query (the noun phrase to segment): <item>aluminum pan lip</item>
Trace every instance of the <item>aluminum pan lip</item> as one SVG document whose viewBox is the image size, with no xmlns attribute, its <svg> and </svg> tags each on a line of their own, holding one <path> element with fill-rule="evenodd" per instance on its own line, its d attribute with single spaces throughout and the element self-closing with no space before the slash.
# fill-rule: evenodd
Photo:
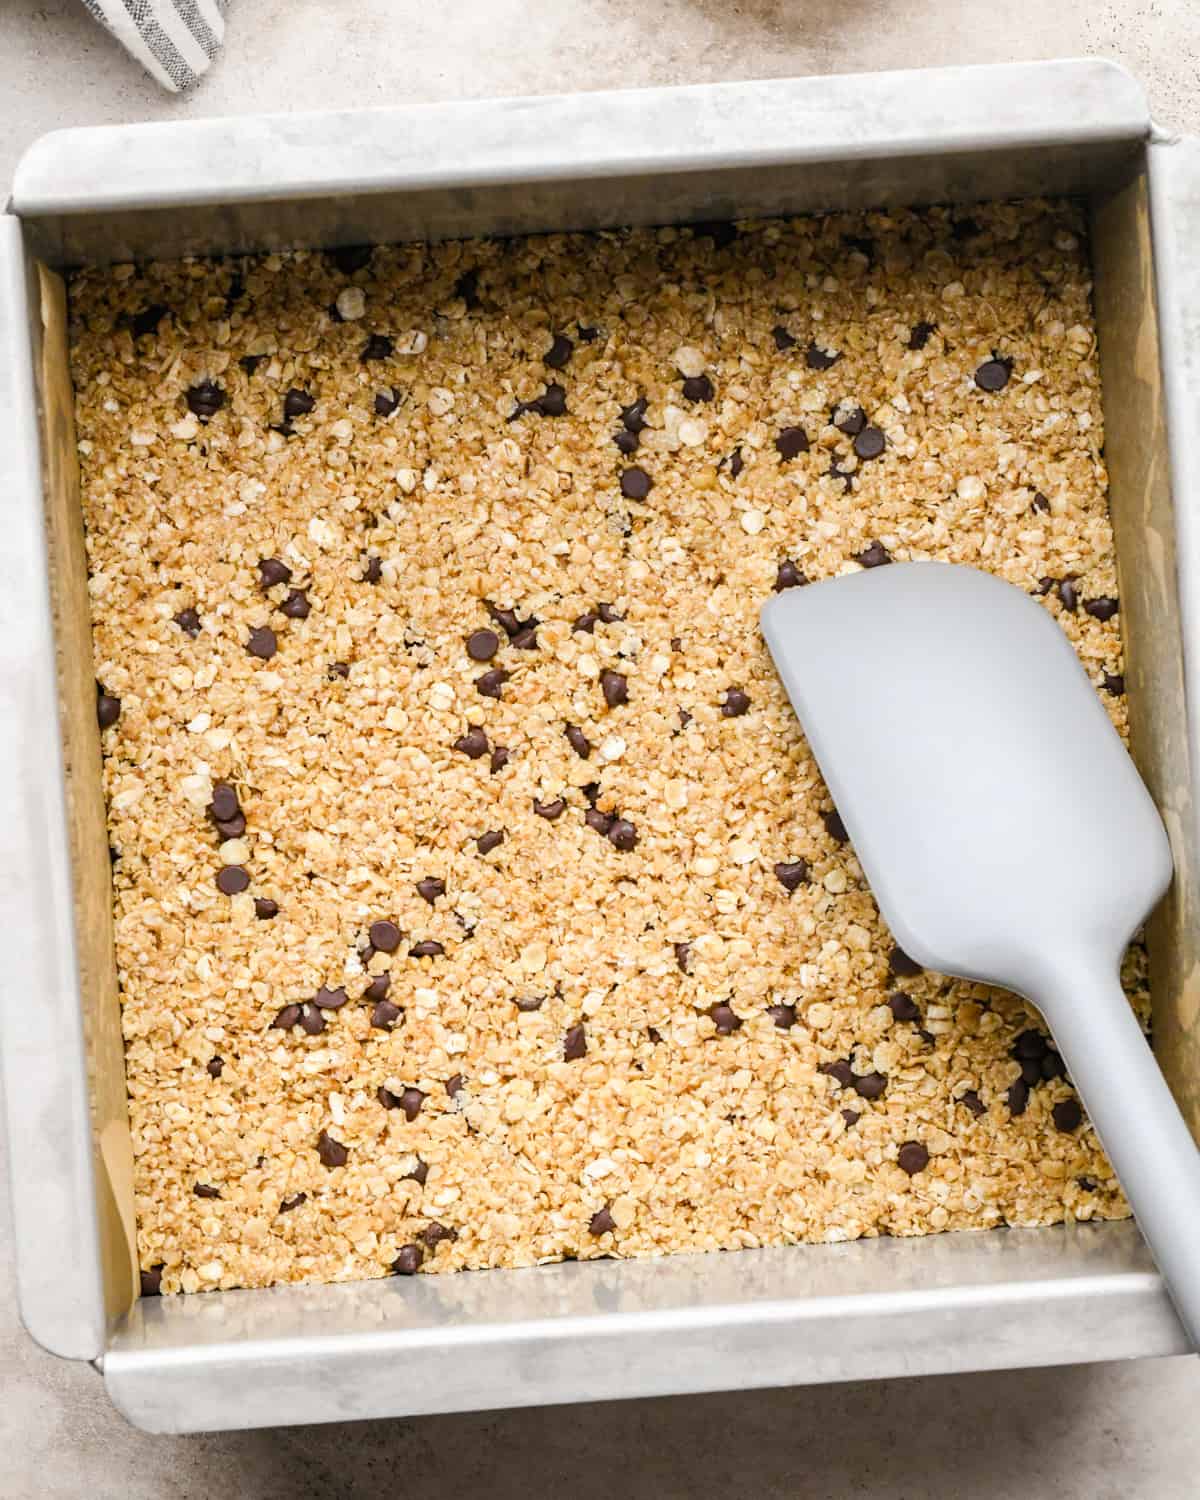
<svg viewBox="0 0 1200 1500">
<path fill-rule="evenodd" d="M 113 1401 L 134 1424 L 152 1431 L 187 1431 L 297 1423 L 537 1405 L 1183 1353 L 1188 1342 L 1133 1223 L 1126 1222 L 667 1257 L 659 1260 L 558 1264 L 525 1270 L 228 1293 L 139 1305 L 115 1336 L 102 1368 Z"/>
<path fill-rule="evenodd" d="M 1125 69 L 1105 59 L 1082 59 L 644 89 L 341 111 L 86 128 L 51 132 L 30 146 L 16 168 L 11 210 L 22 217 L 283 200 L 380 192 L 581 179 L 984 150 L 1146 139 L 1152 130 L 1143 88 Z"/>
</svg>

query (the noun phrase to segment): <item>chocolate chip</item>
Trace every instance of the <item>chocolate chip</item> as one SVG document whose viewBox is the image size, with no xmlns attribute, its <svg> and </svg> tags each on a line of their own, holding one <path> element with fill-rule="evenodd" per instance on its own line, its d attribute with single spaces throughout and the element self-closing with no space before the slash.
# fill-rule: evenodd
<svg viewBox="0 0 1200 1500">
<path fill-rule="evenodd" d="M 446 1080 L 444 1087 L 447 1094 L 451 1099 L 455 1099 L 465 1086 L 465 1080 L 461 1074 L 455 1074 Z"/>
<path fill-rule="evenodd" d="M 258 564 L 258 568 L 260 575 L 260 585 L 264 590 L 290 581 L 292 574 L 292 569 L 276 557 L 261 559 Z"/>
<path fill-rule="evenodd" d="M 322 985 L 314 995 L 312 1003 L 317 1007 L 323 1010 L 334 1010 L 339 1009 L 347 1003 L 348 997 L 344 986 L 330 989 Z"/>
<path fill-rule="evenodd" d="M 327 674 L 330 679 L 347 679 L 349 675 L 349 663 L 338 661 L 329 664 L 327 670 Z"/>
<path fill-rule="evenodd" d="M 567 1030 L 563 1039 L 563 1059 L 569 1061 L 578 1060 L 587 1054 L 587 1041 L 585 1029 L 583 1023 L 576 1023 Z"/>
<path fill-rule="evenodd" d="M 661 1033 L 657 1028 L 651 1026 L 647 1028 L 647 1036 L 651 1043 L 655 1045 L 661 1044 L 664 1039 Z"/>
<path fill-rule="evenodd" d="M 586 760 L 590 757 L 591 745 L 581 730 L 573 724 L 566 724 L 565 729 L 565 735 L 571 747 L 579 757 Z"/>
<path fill-rule="evenodd" d="M 1036 587 L 1032 592 L 1037 596 L 1043 596 L 1047 594 L 1055 587 L 1056 579 L 1047 576 L 1040 579 Z"/>
<path fill-rule="evenodd" d="M 797 1024 L 797 1013 L 795 1004 L 789 1003 L 777 1003 L 767 1008 L 766 1014 L 772 1019 L 776 1028 L 783 1030 L 790 1029 Z"/>
<path fill-rule="evenodd" d="M 199 1198 L 214 1200 L 223 1197 L 219 1189 L 210 1185 L 201 1183 L 195 1183 L 193 1189 L 193 1195 Z"/>
<path fill-rule="evenodd" d="M 789 426 L 783 428 L 778 435 L 775 442 L 775 446 L 782 459 L 788 461 L 809 450 L 809 442 L 804 429 L 798 426 Z"/>
<path fill-rule="evenodd" d="M 608 1207 L 606 1205 L 593 1215 L 589 1222 L 589 1233 L 594 1237 L 599 1237 L 615 1230 L 616 1224 Z"/>
<path fill-rule="evenodd" d="M 977 1119 L 986 1113 L 986 1108 L 977 1091 L 972 1089 L 965 1092 L 960 1097 L 959 1102 L 969 1109 Z"/>
<path fill-rule="evenodd" d="M 534 800 L 533 807 L 535 814 L 549 821 L 556 821 L 565 810 L 566 806 L 565 800 L 560 797 L 549 802 L 544 803 Z"/>
<path fill-rule="evenodd" d="M 1076 1130 L 1082 1122 L 1082 1109 L 1077 1099 L 1069 1098 L 1054 1105 L 1051 1112 L 1053 1121 L 1057 1130 L 1062 1133 L 1070 1133 Z"/>
<path fill-rule="evenodd" d="M 443 956 L 445 951 L 443 944 L 435 940 L 421 940 L 409 950 L 409 957 L 419 958 Z"/>
<path fill-rule="evenodd" d="M 379 583 L 383 578 L 382 559 L 376 555 L 368 555 L 365 560 L 362 581 L 373 585 Z"/>
<path fill-rule="evenodd" d="M 475 686 L 480 695 L 495 699 L 501 699 L 503 684 L 511 679 L 512 673 L 502 668 L 496 668 L 484 673 L 475 680 Z"/>
<path fill-rule="evenodd" d="M 849 841 L 849 835 L 839 812 L 836 808 L 823 813 L 821 817 L 828 834 L 838 845 L 846 845 Z"/>
<path fill-rule="evenodd" d="M 210 817 L 217 823 L 226 822 L 234 818 L 240 811 L 239 799 L 233 786 L 225 782 L 216 782 L 213 786 L 212 797 L 207 809 Z"/>
<path fill-rule="evenodd" d="M 628 686 L 626 677 L 622 674 L 610 669 L 606 669 L 601 673 L 600 682 L 601 690 L 607 705 L 612 708 L 628 703 Z"/>
<path fill-rule="evenodd" d="M 1118 613 L 1119 605 L 1118 599 L 1110 596 L 1101 596 L 1094 599 L 1085 601 L 1084 606 L 1085 611 L 1098 621 L 1105 622 L 1111 619 Z"/>
<path fill-rule="evenodd" d="M 461 275 L 455 283 L 454 292 L 455 296 L 464 302 L 468 310 L 478 310 L 482 305 L 478 292 L 479 268 L 472 268 Z"/>
<path fill-rule="evenodd" d="M 587 344 L 591 344 L 597 340 L 600 334 L 600 329 L 596 326 L 577 324 L 577 330 L 580 341 Z"/>
<path fill-rule="evenodd" d="M 742 1027 L 743 1023 L 742 1019 L 736 1015 L 731 1006 L 724 1002 L 718 1002 L 709 1008 L 708 1013 L 713 1022 L 718 1035 L 726 1036 L 731 1034 Z"/>
<path fill-rule="evenodd" d="M 850 1128 L 856 1124 L 861 1117 L 861 1112 L 847 1108 L 842 1108 L 840 1112 L 847 1128 Z"/>
<path fill-rule="evenodd" d="M 300 1006 L 299 1026 L 309 1035 L 313 1036 L 321 1034 L 326 1028 L 326 1020 L 323 1012 L 310 1002 L 306 1002 Z"/>
<path fill-rule="evenodd" d="M 121 698 L 99 690 L 97 696 L 97 720 L 101 730 L 105 730 L 114 726 L 120 717 L 121 707 Z"/>
<path fill-rule="evenodd" d="M 856 437 L 861 434 L 867 424 L 867 416 L 862 406 L 847 407 L 843 402 L 833 409 L 831 417 L 832 425 L 847 436 Z"/>
<path fill-rule="evenodd" d="M 1012 359 L 994 358 L 981 364 L 974 373 L 975 383 L 980 389 L 990 393 L 997 393 L 1006 386 L 1010 378 L 1013 364 Z"/>
<path fill-rule="evenodd" d="M 372 923 L 367 931 L 371 947 L 380 952 L 391 953 L 397 949 L 401 940 L 401 931 L 396 923 L 388 919 L 381 919 Z"/>
<path fill-rule="evenodd" d="M 640 433 L 647 426 L 645 415 L 648 408 L 648 399 L 644 396 L 639 398 L 629 405 L 621 409 L 620 419 L 625 430 L 635 435 Z"/>
<path fill-rule="evenodd" d="M 613 819 L 607 830 L 606 836 L 616 849 L 623 852 L 631 851 L 636 845 L 638 841 L 638 836 L 635 826 L 625 818 L 618 817 Z"/>
<path fill-rule="evenodd" d="M 140 1270 L 140 1294 L 144 1297 L 157 1297 L 161 1295 L 161 1287 L 162 1275 L 165 1268 L 164 1264 L 159 1264 L 147 1270 Z"/>
<path fill-rule="evenodd" d="M 797 341 L 783 325 L 776 325 L 772 330 L 772 335 L 777 351 L 784 352 L 794 347 Z"/>
<path fill-rule="evenodd" d="M 860 460 L 867 461 L 875 459 L 882 455 L 886 446 L 886 438 L 882 430 L 874 426 L 867 426 L 854 438 L 853 447 L 855 453 Z"/>
<path fill-rule="evenodd" d="M 545 1001 L 545 997 L 524 997 L 515 999 L 514 1003 L 518 1011 L 522 1013 L 532 1013 L 540 1010 Z"/>
<path fill-rule="evenodd" d="M 297 589 L 290 592 L 287 598 L 280 606 L 281 612 L 288 618 L 301 620 L 307 618 L 312 609 L 305 590 Z"/>
<path fill-rule="evenodd" d="M 731 718 L 743 716 L 748 712 L 752 701 L 741 687 L 731 687 L 726 690 L 721 706 L 721 713 L 723 717 Z"/>
<path fill-rule="evenodd" d="M 408 1173 L 404 1174 L 400 1180 L 413 1180 L 423 1186 L 428 1179 L 429 1167 L 425 1161 L 418 1157 L 414 1166 Z"/>
<path fill-rule="evenodd" d="M 277 640 L 273 630 L 266 626 L 251 628 L 246 645 L 246 649 L 249 654 L 261 660 L 270 660 L 277 652 Z"/>
<path fill-rule="evenodd" d="M 224 1060 L 218 1055 L 214 1055 L 206 1065 L 206 1070 L 210 1077 L 214 1079 L 221 1077 L 224 1067 Z"/>
<path fill-rule="evenodd" d="M 465 734 L 455 741 L 452 748 L 457 752 L 461 753 L 473 760 L 481 758 L 488 751 L 489 746 L 486 734 L 480 726 L 473 726 Z"/>
<path fill-rule="evenodd" d="M 349 1154 L 347 1147 L 329 1135 L 327 1131 L 322 1130 L 318 1137 L 316 1149 L 321 1162 L 328 1169 L 344 1166 L 348 1160 Z"/>
<path fill-rule="evenodd" d="M 182 610 L 173 617 L 174 623 L 186 634 L 194 639 L 199 635 L 201 628 L 200 616 L 194 607 L 189 607 Z"/>
<path fill-rule="evenodd" d="M 554 383 L 547 385 L 542 395 L 529 405 L 529 409 L 545 417 L 555 418 L 565 415 L 567 410 L 565 389 L 561 384 Z"/>
<path fill-rule="evenodd" d="M 291 1003 L 281 1008 L 272 1022 L 269 1029 L 276 1029 L 287 1030 L 297 1025 L 300 1019 L 301 1009 L 298 1004 Z"/>
<path fill-rule="evenodd" d="M 244 834 L 247 826 L 244 814 L 239 810 L 232 818 L 225 820 L 214 820 L 215 826 L 223 839 L 241 838 Z"/>
<path fill-rule="evenodd" d="M 692 943 L 688 941 L 674 943 L 673 947 L 678 968 L 685 974 L 689 974 L 691 970 Z"/>
<path fill-rule="evenodd" d="M 909 995 L 899 991 L 894 991 L 888 995 L 887 1003 L 896 1021 L 912 1022 L 920 1019 L 920 1011 Z"/>
<path fill-rule="evenodd" d="M 1043 493 L 1039 491 L 1035 493 L 1031 506 L 1032 512 L 1049 513 L 1051 510 L 1051 505 L 1047 496 Z"/>
<path fill-rule="evenodd" d="M 1064 1062 L 1060 1054 L 1056 1051 L 1050 1049 L 1040 1061 L 1040 1072 L 1043 1080 L 1050 1081 L 1065 1076 L 1066 1071 Z"/>
<path fill-rule="evenodd" d="M 1023 1115 L 1027 1109 L 1029 1096 L 1029 1085 L 1019 1076 L 1009 1087 L 1006 1094 L 1006 1099 L 1010 1113 L 1014 1118 Z"/>
<path fill-rule="evenodd" d="M 381 1001 L 387 996 L 390 989 L 391 981 L 391 975 L 386 971 L 375 976 L 371 979 L 363 993 L 363 1000 L 374 1002 Z"/>
<path fill-rule="evenodd" d="M 936 328 L 935 324 L 920 320 L 911 330 L 907 345 L 908 350 L 917 351 L 923 349 Z"/>
<path fill-rule="evenodd" d="M 839 353 L 827 351 L 821 348 L 815 343 L 810 343 L 805 353 L 805 361 L 808 368 L 817 371 L 823 371 L 832 367 L 840 357 Z"/>
<path fill-rule="evenodd" d="M 649 474 L 640 467 L 634 466 L 622 471 L 620 478 L 620 488 L 622 495 L 626 498 L 638 501 L 645 500 L 653 486 L 653 482 Z"/>
<path fill-rule="evenodd" d="M 307 1201 L 307 1194 L 302 1191 L 284 1198 L 281 1200 L 278 1212 L 280 1214 L 284 1214 L 292 1211 Z"/>
<path fill-rule="evenodd" d="M 1105 672 L 1103 676 L 1103 688 L 1113 696 L 1122 696 L 1126 689 L 1124 674 L 1110 674 Z"/>
<path fill-rule="evenodd" d="M 887 1083 L 886 1076 L 874 1071 L 864 1075 L 857 1075 L 854 1080 L 854 1088 L 859 1095 L 865 1099 L 872 1100 L 879 1098 L 885 1091 Z"/>
<path fill-rule="evenodd" d="M 438 1244 L 456 1240 L 458 1236 L 455 1230 L 444 1225 L 437 1221 L 431 1221 L 418 1235 L 430 1250 L 435 1250 Z"/>
<path fill-rule="evenodd" d="M 896 977 L 914 977 L 924 972 L 923 967 L 917 963 L 897 945 L 894 945 L 888 958 L 888 967 L 891 974 Z"/>
<path fill-rule="evenodd" d="M 514 609 L 501 609 L 490 601 L 484 601 L 490 617 L 502 628 L 510 639 L 517 635 L 530 624 L 540 623 L 532 620 L 525 622 L 520 621 Z"/>
<path fill-rule="evenodd" d="M 611 603 L 601 602 L 596 605 L 598 615 L 601 622 L 608 624 L 624 621 L 625 615 L 617 610 Z"/>
<path fill-rule="evenodd" d="M 466 643 L 467 652 L 471 659 L 480 662 L 490 661 L 499 649 L 499 637 L 492 630 L 484 628 L 476 631 L 469 636 Z"/>
<path fill-rule="evenodd" d="M 498 746 L 492 752 L 489 764 L 490 774 L 495 775 L 507 765 L 511 758 L 511 752 L 506 747 Z"/>
<path fill-rule="evenodd" d="M 370 1021 L 371 1028 L 390 1031 L 402 1013 L 399 1007 L 389 1000 L 381 998 L 377 1000 L 372 1009 Z M 374 983 L 368 987 L 367 997 L 375 987 Z M 387 975 L 379 977 L 387 979 Z"/>
<path fill-rule="evenodd" d="M 774 865 L 774 873 L 779 882 L 789 894 L 793 892 L 809 880 L 809 867 L 807 861 L 802 858 L 793 862 L 779 862 Z"/>
<path fill-rule="evenodd" d="M 1097 1185 L 1094 1180 L 1086 1176 L 1080 1176 L 1076 1178 L 1076 1182 L 1080 1189 L 1086 1192 L 1092 1192 L 1096 1191 Z"/>
<path fill-rule="evenodd" d="M 401 1247 L 392 1263 L 391 1268 L 396 1275 L 412 1276 L 418 1272 L 424 1258 L 422 1247 L 414 1243 L 410 1243 Z"/>
<path fill-rule="evenodd" d="M 640 443 L 638 435 L 621 428 L 613 436 L 613 442 L 623 456 L 629 456 L 638 450 Z"/>
<path fill-rule="evenodd" d="M 1026 1084 L 1032 1087 L 1041 1081 L 1041 1073 L 1040 1062 L 1030 1059 L 1020 1061 L 1021 1077 Z"/>
<path fill-rule="evenodd" d="M 223 894 L 230 896 L 243 892 L 248 888 L 250 881 L 248 873 L 240 866 L 228 865 L 221 868 L 216 877 L 216 885 Z"/>
<path fill-rule="evenodd" d="M 315 399 L 306 391 L 296 388 L 291 388 L 286 393 L 283 405 L 283 413 L 285 421 L 289 421 L 293 418 L 310 414 L 315 408 Z"/>
<path fill-rule="evenodd" d="M 729 460 L 731 477 L 736 480 L 743 471 L 745 466 L 740 446 L 732 452 Z"/>
<path fill-rule="evenodd" d="M 169 313 L 169 308 L 161 304 L 152 304 L 130 318 L 129 327 L 134 339 L 156 334 L 160 323 Z"/>
<path fill-rule="evenodd" d="M 684 398 L 694 403 L 700 403 L 711 402 L 715 396 L 715 389 L 711 380 L 707 374 L 689 377 L 683 379 L 682 392 Z"/>
<path fill-rule="evenodd" d="M 329 252 L 337 270 L 346 275 L 351 275 L 368 265 L 373 253 L 373 246 L 366 244 L 339 247 Z"/>
<path fill-rule="evenodd" d="M 186 390 L 186 404 L 195 416 L 207 422 L 225 403 L 225 394 L 222 388 L 211 380 L 205 380 Z"/>
<path fill-rule="evenodd" d="M 897 1155 L 897 1163 L 910 1177 L 922 1171 L 929 1163 L 929 1153 L 924 1145 L 916 1141 L 907 1141 L 900 1146 Z"/>
<path fill-rule="evenodd" d="M 613 815 L 601 811 L 594 807 L 589 807 L 584 813 L 584 821 L 586 826 L 606 837 L 614 821 Z"/>
<path fill-rule="evenodd" d="M 601 792 L 601 787 L 599 782 L 590 782 L 582 785 L 581 790 L 585 798 L 591 807 L 595 807 Z"/>
<path fill-rule="evenodd" d="M 682 649 L 682 637 L 672 637 L 669 642 L 670 648 L 673 652 L 680 652 Z"/>
<path fill-rule="evenodd" d="M 577 617 L 573 623 L 572 628 L 573 632 L 593 634 L 595 626 L 599 619 L 597 611 L 589 610 Z"/>
<path fill-rule="evenodd" d="M 892 563 L 892 557 L 882 543 L 877 541 L 871 543 L 863 552 L 856 554 L 854 559 L 865 569 L 870 569 Z"/>
<path fill-rule="evenodd" d="M 1075 613 L 1079 602 L 1077 590 L 1072 580 L 1064 579 L 1058 583 L 1058 593 L 1062 606 L 1067 612 Z"/>
<path fill-rule="evenodd" d="M 411 1123 L 416 1119 L 427 1095 L 416 1087 L 405 1087 L 399 1096 L 391 1095 L 396 1102 L 392 1107 L 399 1107 L 404 1113 L 407 1121 Z"/>
<path fill-rule="evenodd" d="M 1009 1054 L 1016 1059 L 1032 1059 L 1039 1060 L 1046 1054 L 1049 1044 L 1046 1037 L 1036 1029 L 1026 1029 L 1016 1037 Z"/>
<path fill-rule="evenodd" d="M 390 416 L 400 405 L 400 392 L 394 388 L 383 388 L 375 392 L 373 403 L 373 410 L 376 415 L 382 417 Z"/>
<path fill-rule="evenodd" d="M 477 838 L 476 845 L 480 855 L 486 855 L 501 844 L 504 840 L 504 830 L 494 830 L 486 832 Z"/>
<path fill-rule="evenodd" d="M 278 915 L 279 909 L 277 902 L 270 898 L 257 897 L 253 900 L 256 918 L 260 920 L 272 920 Z"/>
<path fill-rule="evenodd" d="M 262 354 L 249 354 L 239 358 L 238 363 L 248 376 L 253 376 L 257 369 L 269 356 Z"/>
<path fill-rule="evenodd" d="M 394 348 L 392 338 L 379 334 L 371 334 L 361 352 L 359 358 L 362 363 L 386 360 L 392 356 Z"/>
<path fill-rule="evenodd" d="M 416 885 L 416 889 L 419 895 L 432 906 L 439 897 L 445 894 L 445 885 L 442 879 L 435 877 L 423 877 Z"/>
<path fill-rule="evenodd" d="M 511 644 L 515 650 L 538 650 L 538 642 L 536 632 L 532 625 L 527 625 L 511 638 Z"/>
<path fill-rule="evenodd" d="M 563 370 L 571 358 L 574 346 L 571 340 L 563 334 L 556 334 L 549 349 L 543 356 L 543 362 L 552 369 Z"/>
</svg>

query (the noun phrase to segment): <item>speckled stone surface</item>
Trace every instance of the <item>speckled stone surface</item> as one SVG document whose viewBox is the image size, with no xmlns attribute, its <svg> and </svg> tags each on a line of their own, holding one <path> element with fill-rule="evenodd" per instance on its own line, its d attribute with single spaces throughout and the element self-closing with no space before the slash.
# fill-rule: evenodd
<svg viewBox="0 0 1200 1500">
<path fill-rule="evenodd" d="M 379 1423 L 173 1439 L 135 1433 L 112 1411 L 97 1373 L 37 1350 L 19 1326 L 13 1298 L 6 1186 L 0 1198 L 0 1491 L 7 1500 L 54 1500 L 81 1495 L 128 1500 L 292 1500 L 370 1496 L 392 1489 L 529 1498 L 566 1491 L 584 1500 L 622 1492 L 634 1500 L 711 1494 L 928 1500 L 969 1493 L 976 1500 L 1033 1495 L 1093 1500 L 1146 1495 L 1175 1500 L 1195 1495 L 1200 1448 L 1194 1413 L 1200 1393 L 1200 1364 L 1173 1360 Z M 1113 56 L 1140 75 L 1164 128 L 1200 132 L 1200 11 L 1191 0 L 1064 0 L 1056 6 L 1022 0 L 862 0 L 854 7 L 828 0 L 575 0 L 571 6 L 533 7 L 521 0 L 462 0 L 454 7 L 419 5 L 412 0 L 233 0 L 226 51 L 200 89 L 183 100 L 163 94 L 71 0 L 5 0 L 0 11 L 0 182 L 7 183 L 25 145 L 58 126 L 280 110 L 1091 54 Z"/>
</svg>

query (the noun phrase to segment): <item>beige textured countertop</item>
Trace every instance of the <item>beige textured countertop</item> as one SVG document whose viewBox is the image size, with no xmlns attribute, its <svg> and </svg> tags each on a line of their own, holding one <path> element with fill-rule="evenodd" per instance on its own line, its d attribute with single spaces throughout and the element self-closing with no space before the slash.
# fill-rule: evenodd
<svg viewBox="0 0 1200 1500">
<path fill-rule="evenodd" d="M 109 1500 L 292 1500 L 373 1496 L 390 1490 L 525 1498 L 567 1492 L 579 1500 L 712 1495 L 899 1500 L 1054 1496 L 1058 1500 L 1191 1500 L 1200 1470 L 1200 1362 L 1181 1360 L 869 1384 L 178 1439 L 136 1434 L 112 1410 L 96 1373 L 37 1350 L 18 1325 L 11 1284 L 7 1197 L 0 1197 L 0 1487 L 4 1500 Z M 1200 132 L 1200 6 L 1190 0 L 860 0 L 853 5 L 825 0 L 584 0 L 554 6 L 523 0 L 459 0 L 453 7 L 402 0 L 232 0 L 226 51 L 198 91 L 183 100 L 165 95 L 87 18 L 78 0 L 0 0 L 0 183 L 6 183 L 25 145 L 57 126 L 309 108 L 1093 54 L 1114 57 L 1139 74 L 1165 127 Z"/>
</svg>

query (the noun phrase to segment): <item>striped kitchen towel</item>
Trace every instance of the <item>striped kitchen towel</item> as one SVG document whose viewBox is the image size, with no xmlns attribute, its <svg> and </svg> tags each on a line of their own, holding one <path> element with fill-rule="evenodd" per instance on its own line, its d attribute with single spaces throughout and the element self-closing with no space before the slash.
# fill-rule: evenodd
<svg viewBox="0 0 1200 1500">
<path fill-rule="evenodd" d="M 90 12 L 103 23 L 160 84 L 172 91 L 187 90 L 207 69 L 223 41 L 225 0 L 82 0 Z"/>
</svg>

